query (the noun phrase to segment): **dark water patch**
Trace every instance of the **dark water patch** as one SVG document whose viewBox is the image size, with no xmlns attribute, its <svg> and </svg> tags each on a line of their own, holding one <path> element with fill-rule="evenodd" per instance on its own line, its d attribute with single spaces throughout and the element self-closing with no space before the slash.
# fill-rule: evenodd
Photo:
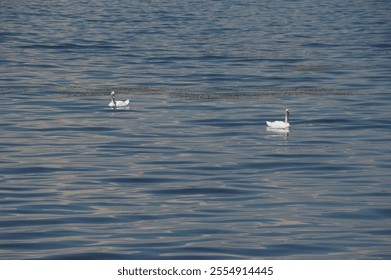
<svg viewBox="0 0 391 280">
<path fill-rule="evenodd" d="M 168 259 L 166 260 L 179 259 L 187 260 L 218 259 L 234 259 L 234 257 L 221 254 L 219 255 L 214 252 L 210 253 L 206 252 L 207 256 L 199 254 L 182 254 L 182 252 L 170 254 L 161 250 L 150 250 L 147 248 L 141 252 L 130 248 L 125 253 L 121 254 L 107 253 L 98 252 L 84 253 L 79 253 L 60 255 L 50 255 L 42 259 L 65 260 L 129 260 L 155 260 L 157 255 L 160 260 Z"/>
<path fill-rule="evenodd" d="M 177 234 L 183 236 L 195 236 L 208 235 L 212 236 L 230 234 L 237 234 L 241 232 L 238 230 L 219 229 L 217 228 L 196 228 L 194 229 L 179 229 L 174 232 Z"/>
<path fill-rule="evenodd" d="M 202 120 L 191 120 L 190 123 L 194 125 L 204 125 L 218 127 L 234 127 L 246 125 L 250 125 L 244 120 L 236 120 L 214 119 L 206 119 Z M 234 132 L 227 133 L 221 136 L 226 136 L 238 134 Z"/>
<path fill-rule="evenodd" d="M 372 44 L 373 47 L 384 49 L 391 49 L 391 44 L 385 43 L 379 43 L 377 44 Z"/>
<path fill-rule="evenodd" d="M 370 234 L 379 235 L 391 236 L 391 230 L 371 230 L 366 233 Z"/>
<path fill-rule="evenodd" d="M 340 252 L 343 248 L 334 248 L 329 245 L 323 246 L 320 244 L 313 245 L 301 244 L 279 244 L 275 245 L 266 246 L 266 249 L 262 251 L 261 255 L 265 257 L 282 257 L 284 256 L 289 258 L 289 255 L 293 253 L 295 256 L 306 255 L 319 256 L 323 255 L 324 258 L 328 258 L 325 256 L 330 253 L 336 252 Z"/>
<path fill-rule="evenodd" d="M 236 165 L 225 165 L 222 163 L 223 164 L 215 165 L 205 166 L 201 166 L 197 167 L 197 170 L 200 171 L 208 171 L 213 172 L 220 171 L 218 172 L 227 171 L 232 171 L 236 170 Z M 194 167 L 183 167 L 180 169 L 191 169 Z M 207 152 L 205 152 L 208 154 L 211 154 Z M 197 151 L 196 153 L 198 153 Z M 212 154 L 214 154 L 213 152 Z"/>
<path fill-rule="evenodd" d="M 62 236 L 66 238 L 67 236 L 71 236 L 79 234 L 81 234 L 81 232 L 72 230 L 58 230 L 46 231 L 38 230 L 36 231 L 22 232 L 4 233 L 0 236 L 0 240 L 4 239 L 5 240 L 13 239 L 16 240 L 19 244 L 23 240 L 36 240 L 36 243 L 41 243 L 38 241 L 47 241 L 44 239 L 49 238 L 56 238 L 60 236 Z M 66 244 L 62 244 L 65 245 L 66 247 Z"/>
<path fill-rule="evenodd" d="M 35 242 L 37 241 L 29 242 L 17 242 L 10 244 L 0 244 L 0 248 L 4 250 L 16 250 L 25 249 L 33 251 L 38 249 L 45 250 L 49 249 L 51 250 L 62 249 L 68 245 L 66 244 L 70 244 L 68 240 L 60 241 L 52 241 L 46 240 L 43 242 Z M 94 242 L 78 241 L 72 241 L 73 246 L 79 246 L 92 245 L 93 243 Z"/>
<path fill-rule="evenodd" d="M 343 164 L 336 164 L 324 162 L 306 162 L 300 161 L 302 162 L 279 161 L 281 162 L 260 162 L 243 164 L 243 168 L 244 167 L 252 169 L 264 170 L 287 171 L 301 171 L 305 172 L 312 171 L 320 171 L 318 172 L 325 171 L 323 172 L 332 171 L 341 171 L 354 170 L 358 170 L 358 167 L 351 166 L 347 166 Z"/>
<path fill-rule="evenodd" d="M 49 173 L 60 172 L 64 170 L 61 168 L 50 167 L 36 166 L 32 166 L 30 167 L 22 167 L 8 168 L 4 169 L 4 172 L 8 174 L 34 174 Z"/>
<path fill-rule="evenodd" d="M 160 189 L 152 191 L 151 193 L 155 194 L 164 195 L 204 195 L 206 196 L 211 195 L 215 196 L 216 195 L 222 195 L 226 196 L 231 195 L 243 195 L 247 193 L 249 193 L 249 191 L 245 191 L 231 188 L 223 187 L 219 188 L 213 187 L 205 187 L 193 186 L 195 187 L 185 188 Z"/>
<path fill-rule="evenodd" d="M 179 180 L 175 178 L 159 177 L 153 178 L 155 177 L 118 177 L 116 178 L 111 178 L 107 181 L 112 183 L 125 184 L 135 185 L 136 184 L 143 184 L 162 183 L 171 183 L 176 182 Z"/>
<path fill-rule="evenodd" d="M 109 223 L 113 223 L 117 221 L 115 218 L 109 217 L 96 217 L 80 216 L 75 217 L 65 217 L 53 218 L 31 219 L 26 219 L 22 221 L 18 220 L 0 221 L 0 227 L 18 227 L 22 222 L 24 226 L 43 226 L 66 225 L 75 225 L 90 224 Z"/>
<path fill-rule="evenodd" d="M 320 159 L 334 158 L 340 156 L 335 154 L 320 154 L 316 151 L 302 151 L 301 153 L 299 149 L 303 149 L 305 145 L 306 146 L 311 145 L 309 146 L 328 145 L 333 145 L 340 144 L 340 142 L 334 141 L 306 141 L 304 146 L 303 145 L 297 146 L 296 149 L 292 148 L 292 152 L 288 153 L 272 153 L 264 154 L 265 159 L 266 158 L 276 158 L 287 159 L 308 158 L 315 158 L 319 160 Z M 299 150 L 299 151 L 297 151 L 294 153 L 295 150 Z M 342 158 L 343 156 L 344 155 L 340 155 Z"/>
<path fill-rule="evenodd" d="M 330 218 L 340 219 L 353 220 L 382 220 L 391 218 L 391 210 L 389 209 L 367 209 L 363 210 L 360 210 L 347 212 L 335 212 L 327 214 L 321 215 Z"/>
<path fill-rule="evenodd" d="M 287 97 L 304 96 L 311 95 L 309 96 L 326 95 L 348 95 L 352 94 L 347 90 L 329 89 L 323 89 L 315 88 L 311 89 L 305 88 L 291 88 L 287 89 L 279 88 L 262 88 L 246 87 L 242 88 L 236 87 L 231 88 L 215 88 L 201 91 L 197 92 L 191 91 L 182 91 L 176 94 L 171 94 L 179 97 L 184 97 L 188 99 L 197 100 L 220 99 L 233 99 L 254 98 L 277 97 Z"/>
<path fill-rule="evenodd" d="M 118 130 L 118 128 L 102 126 L 80 126 L 76 125 L 74 126 L 53 127 L 42 128 L 32 127 L 28 128 L 28 129 L 33 131 L 48 132 L 62 132 L 66 133 L 79 132 L 107 132 L 114 131 Z M 67 135 L 70 136 L 72 135 Z"/>
<path fill-rule="evenodd" d="M 369 192 L 355 193 L 351 193 L 351 192 L 343 194 L 344 193 L 334 194 L 335 196 L 344 197 L 368 197 L 384 197 L 391 196 L 391 192 L 383 191 L 385 192 Z M 354 183 L 358 181 L 362 184 L 367 184 L 369 185 L 373 183 L 373 180 L 367 180 L 363 182 L 362 180 L 364 180 L 361 178 L 356 178 L 356 180 L 352 180 L 351 179 L 351 183 Z M 350 181 L 346 180 L 343 181 L 347 182 L 345 181 L 350 182 Z"/>
<path fill-rule="evenodd" d="M 92 44 L 80 43 L 81 44 L 73 43 L 68 43 L 54 44 L 56 43 L 48 44 L 35 44 L 19 45 L 18 48 L 25 49 L 31 49 L 38 50 L 42 49 L 53 50 L 60 52 L 75 51 L 95 51 L 100 49 L 107 50 L 112 50 L 119 49 L 119 47 L 114 45 L 108 44 L 98 44 L 95 42 L 90 43 Z"/>
<path fill-rule="evenodd" d="M 44 203 L 38 202 L 40 201 L 35 202 L 31 201 L 29 205 L 20 205 L 17 209 L 18 214 L 36 214 L 38 213 L 42 215 L 47 214 L 54 215 L 58 215 L 60 216 L 66 214 L 71 214 L 76 213 L 80 211 L 89 211 L 93 209 L 92 205 L 88 205 L 77 203 L 67 203 L 62 205 L 58 205 L 56 201 L 52 201 L 53 204 Z M 48 200 L 50 198 L 50 194 L 49 196 L 45 194 L 45 198 Z"/>
<path fill-rule="evenodd" d="M 38 259 L 49 260 L 120 260 L 139 259 L 139 255 L 136 255 L 139 251 L 134 251 L 133 255 L 131 250 L 126 253 L 122 254 L 118 253 L 98 252 L 94 251 L 96 252 L 82 253 L 79 252 L 75 253 L 62 254 L 48 255 L 44 256 Z M 132 257 L 134 254 L 135 256 L 133 259 Z"/>
<path fill-rule="evenodd" d="M 166 166 L 175 165 L 181 166 L 188 165 L 193 165 L 198 164 L 201 162 L 193 161 L 178 160 L 180 159 L 176 160 L 170 160 L 152 161 L 141 162 L 138 164 L 153 165 L 162 165 Z M 174 172 L 171 174 L 172 173 L 167 173 L 168 174 L 174 175 L 176 173 Z M 166 174 L 163 170 L 160 174 Z M 159 173 L 160 172 L 154 172 L 155 174 L 159 174 Z"/>
<path fill-rule="evenodd" d="M 193 246 L 189 247 L 183 247 L 179 248 L 176 253 L 170 257 L 174 259 L 176 254 L 180 259 L 194 259 L 198 260 L 215 259 L 225 259 L 227 260 L 232 259 L 236 259 L 240 258 L 240 253 L 246 250 L 248 254 L 251 250 L 251 254 L 247 256 L 254 256 L 254 252 L 259 252 L 257 249 L 249 249 L 249 250 L 237 248 L 233 251 L 227 248 L 221 247 L 219 248 L 215 247 L 213 248 L 205 246 Z M 255 255 L 259 255 L 257 254 L 255 253 Z"/>
<path fill-rule="evenodd" d="M 33 200 L 38 199 L 44 197 L 47 199 L 51 199 L 56 197 L 59 193 L 56 191 L 45 190 L 37 191 L 39 190 L 31 191 L 19 191 L 19 192 L 14 190 L 12 193 L 6 192 L 8 193 L 2 193 L 4 194 L 4 198 L 8 198 L 3 202 L 5 206 L 6 205 L 16 205 L 19 203 L 21 204 L 26 203 L 26 200 L 29 200 L 30 204 Z M 18 208 L 20 207 L 15 207 Z"/>
<path fill-rule="evenodd" d="M 348 90 L 335 89 L 331 88 L 281 88 L 275 87 L 271 88 L 259 87 L 212 87 L 198 88 L 193 86 L 181 88 L 177 87 L 145 87 L 135 86 L 133 87 L 111 87 L 94 89 L 72 88 L 59 88 L 52 91 L 70 96 L 108 96 L 112 90 L 124 95 L 140 95 L 144 96 L 157 95 L 168 95 L 172 97 L 184 98 L 192 100 L 236 99 L 251 98 L 258 98 L 274 96 L 274 97 L 295 96 L 322 96 L 326 95 L 349 96 L 357 93 L 352 92 Z"/>
</svg>

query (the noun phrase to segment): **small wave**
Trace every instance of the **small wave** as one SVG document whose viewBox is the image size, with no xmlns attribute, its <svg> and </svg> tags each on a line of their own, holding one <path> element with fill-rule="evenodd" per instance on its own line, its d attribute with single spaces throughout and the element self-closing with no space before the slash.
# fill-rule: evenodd
<svg viewBox="0 0 391 280">
<path fill-rule="evenodd" d="M 19 48 L 26 49 L 44 49 L 65 50 L 87 50 L 106 49 L 114 49 L 119 47 L 107 44 L 101 44 L 91 43 L 87 44 L 67 43 L 61 43 L 59 44 L 33 44 L 23 45 L 19 46 Z"/>
<path fill-rule="evenodd" d="M 220 195 L 225 195 L 223 196 L 232 195 L 241 195 L 247 191 L 245 191 L 232 188 L 218 188 L 210 187 L 204 188 L 196 187 L 192 187 L 190 188 L 178 188 L 162 189 L 153 191 L 154 194 L 165 195 L 215 195 L 213 196 Z"/>
</svg>

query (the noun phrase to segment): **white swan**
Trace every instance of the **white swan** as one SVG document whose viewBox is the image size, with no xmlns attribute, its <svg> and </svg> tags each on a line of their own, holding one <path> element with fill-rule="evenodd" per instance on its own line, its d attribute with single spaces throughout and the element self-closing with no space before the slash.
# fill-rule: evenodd
<svg viewBox="0 0 391 280">
<path fill-rule="evenodd" d="M 289 111 L 287 108 L 285 111 L 285 121 L 276 121 L 272 122 L 266 121 L 267 126 L 271 128 L 278 129 L 286 129 L 290 127 L 289 118 Z"/>
<path fill-rule="evenodd" d="M 129 104 L 129 99 L 128 99 L 124 101 L 116 101 L 115 98 L 115 93 L 113 90 L 111 93 L 111 97 L 112 99 L 110 103 L 109 102 L 108 106 L 114 108 L 114 109 L 116 108 L 127 107 Z"/>
</svg>

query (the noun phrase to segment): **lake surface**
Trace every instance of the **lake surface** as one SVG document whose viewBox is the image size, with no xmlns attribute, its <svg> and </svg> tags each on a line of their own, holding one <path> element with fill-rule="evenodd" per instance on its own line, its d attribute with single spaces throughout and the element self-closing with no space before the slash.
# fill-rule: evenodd
<svg viewBox="0 0 391 280">
<path fill-rule="evenodd" d="M 0 259 L 391 259 L 391 39 L 391 2 L 387 1 L 209 1 L 1 1 L 0 9 Z M 283 120 L 285 108 L 290 108 L 290 130 L 269 130 L 265 124 L 266 120 Z M 115 89 L 118 99 L 131 99 L 131 107 L 121 110 L 109 109 L 110 91 Z"/>
</svg>

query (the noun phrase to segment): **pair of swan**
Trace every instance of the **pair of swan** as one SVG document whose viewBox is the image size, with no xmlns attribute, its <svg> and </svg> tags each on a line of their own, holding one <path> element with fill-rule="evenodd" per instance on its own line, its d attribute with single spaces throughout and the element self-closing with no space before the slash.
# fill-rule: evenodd
<svg viewBox="0 0 391 280">
<path fill-rule="evenodd" d="M 289 118 L 289 111 L 287 108 L 285 111 L 285 121 L 273 121 L 275 122 L 266 121 L 267 126 L 273 129 L 287 129 L 290 127 Z M 108 106 L 114 109 L 118 108 L 122 108 L 130 106 L 129 105 L 129 99 L 128 99 L 124 101 L 116 101 L 115 97 L 115 93 L 113 90 L 111 93 L 111 97 L 112 99 Z"/>
<path fill-rule="evenodd" d="M 128 99 L 124 101 L 116 101 L 115 97 L 115 93 L 113 90 L 111 93 L 111 99 L 112 99 L 110 103 L 109 102 L 108 106 L 114 109 L 118 108 L 122 108 L 130 106 L 129 105 L 129 99 Z"/>
</svg>

